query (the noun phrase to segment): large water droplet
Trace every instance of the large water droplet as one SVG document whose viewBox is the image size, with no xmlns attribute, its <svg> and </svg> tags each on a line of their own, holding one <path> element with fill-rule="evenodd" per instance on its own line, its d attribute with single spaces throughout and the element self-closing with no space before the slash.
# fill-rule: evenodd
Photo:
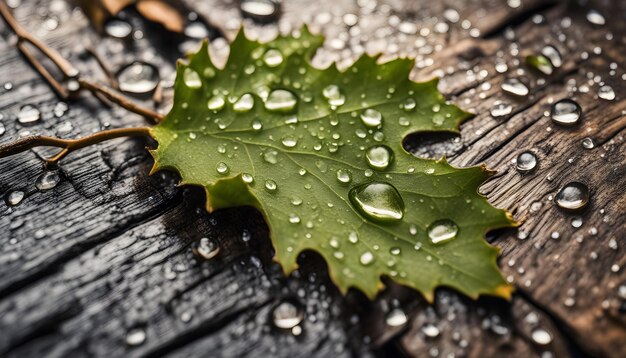
<svg viewBox="0 0 626 358">
<path fill-rule="evenodd" d="M 588 187 L 584 184 L 579 182 L 570 182 L 563 187 L 555 196 L 555 201 L 559 207 L 568 210 L 578 210 L 582 209 L 588 205 L 590 195 Z"/>
<path fill-rule="evenodd" d="M 132 33 L 133 29 L 132 25 L 128 22 L 119 18 L 113 17 L 106 21 L 103 28 L 105 33 L 109 36 L 118 39 L 128 39 Z"/>
<path fill-rule="evenodd" d="M 250 111 L 254 106 L 254 98 L 251 94 L 247 93 L 243 95 L 234 103 L 233 108 L 233 110 L 236 112 L 242 113 Z"/>
<path fill-rule="evenodd" d="M 616 96 L 614 91 L 611 86 L 606 85 L 599 87 L 598 93 L 598 97 L 605 100 L 610 100 L 608 101 L 614 100 Z"/>
<path fill-rule="evenodd" d="M 275 49 L 268 49 L 263 56 L 263 62 L 264 62 L 266 66 L 271 67 L 271 68 L 279 66 L 283 62 L 283 58 L 282 54 L 279 50 Z"/>
<path fill-rule="evenodd" d="M 298 142 L 296 138 L 290 135 L 286 135 L 288 136 L 283 137 L 281 141 L 282 145 L 288 148 L 292 148 L 296 146 Z"/>
<path fill-rule="evenodd" d="M 533 152 L 529 151 L 526 151 L 519 154 L 516 160 L 516 169 L 521 172 L 529 172 L 536 168 L 537 162 L 537 158 Z"/>
<path fill-rule="evenodd" d="M 229 168 L 226 163 L 222 162 L 219 162 L 216 167 L 216 171 L 220 174 L 225 174 L 229 172 Z"/>
<path fill-rule="evenodd" d="M 432 244 L 438 244 L 442 243 L 447 242 L 455 238 L 458 233 L 459 229 L 457 225 L 453 221 L 446 219 L 433 222 L 428 228 L 428 235 L 431 240 Z"/>
<path fill-rule="evenodd" d="M 400 194 L 396 188 L 390 184 L 382 182 L 373 182 L 358 186 L 350 190 L 349 197 L 355 208 L 364 216 L 372 221 L 383 222 L 396 222 L 402 219 L 404 214 L 404 203 Z"/>
<path fill-rule="evenodd" d="M 369 165 L 371 168 L 379 170 L 384 170 L 389 167 L 392 162 L 394 157 L 392 149 L 387 146 L 383 145 L 376 145 L 367 149 L 366 154 L 366 158 Z"/>
<path fill-rule="evenodd" d="M 605 25 L 606 21 L 604 16 L 597 11 L 592 9 L 586 15 L 586 19 L 591 23 L 595 25 L 601 25 L 599 26 Z"/>
<path fill-rule="evenodd" d="M 288 330 L 292 330 L 302 322 L 304 318 L 304 312 L 299 305 L 293 302 L 287 301 L 283 301 L 275 307 L 272 312 L 272 318 L 274 326 L 280 329 Z"/>
<path fill-rule="evenodd" d="M 508 78 L 502 83 L 501 88 L 506 92 L 518 96 L 524 96 L 528 95 L 529 91 L 528 87 L 522 82 L 516 78 Z"/>
<path fill-rule="evenodd" d="M 276 19 L 280 11 L 280 5 L 278 1 L 272 0 L 242 0 L 240 5 L 240 9 L 243 16 L 261 22 L 270 22 Z"/>
<path fill-rule="evenodd" d="M 539 328 L 532 331 L 531 336 L 532 340 L 536 343 L 542 345 L 546 345 L 552 342 L 552 337 L 550 333 L 543 329 Z"/>
<path fill-rule="evenodd" d="M 554 47 L 550 45 L 546 45 L 541 51 L 542 55 L 549 59 L 549 60 L 553 67 L 557 68 L 561 67 L 562 63 L 563 63 L 560 52 Z"/>
<path fill-rule="evenodd" d="M 511 113 L 512 111 L 512 107 L 510 104 L 501 102 L 496 102 L 492 108 L 491 107 L 490 113 L 492 117 L 497 118 L 505 116 Z"/>
<path fill-rule="evenodd" d="M 332 84 L 325 87 L 322 92 L 323 96 L 327 99 L 330 105 L 336 107 L 340 106 L 344 104 L 346 100 L 340 89 L 337 85 Z"/>
<path fill-rule="evenodd" d="M 10 206 L 15 206 L 19 204 L 23 199 L 25 195 L 26 194 L 22 191 L 16 190 L 12 190 L 6 194 L 5 199 L 6 204 Z"/>
<path fill-rule="evenodd" d="M 247 173 L 242 173 L 241 176 L 244 183 L 249 184 L 253 183 L 254 182 L 254 178 L 251 174 Z"/>
<path fill-rule="evenodd" d="M 220 248 L 217 242 L 208 238 L 204 237 L 199 240 L 193 248 L 193 252 L 200 258 L 205 260 L 209 260 L 213 258 L 219 254 Z"/>
<path fill-rule="evenodd" d="M 141 327 L 137 327 L 129 330 L 126 335 L 126 344 L 130 346 L 138 346 L 144 343 L 146 339 L 146 334 L 145 330 Z"/>
<path fill-rule="evenodd" d="M 368 108 L 369 109 L 365 109 L 361 114 L 360 117 L 364 125 L 371 128 L 380 126 L 382 123 L 383 117 L 382 119 L 382 114 L 378 111 L 374 109 Z"/>
<path fill-rule="evenodd" d="M 277 186 L 276 182 L 270 179 L 269 179 L 265 181 L 265 190 L 271 193 L 276 191 L 277 190 Z"/>
<path fill-rule="evenodd" d="M 202 82 L 199 75 L 196 71 L 189 67 L 186 67 L 183 73 L 183 81 L 188 88 L 193 89 L 198 89 L 202 87 Z"/>
<path fill-rule="evenodd" d="M 351 180 L 352 179 L 351 174 L 348 170 L 340 169 L 339 169 L 336 174 L 337 180 L 342 183 L 349 183 Z"/>
<path fill-rule="evenodd" d="M 55 187 L 59 183 L 60 179 L 59 174 L 55 171 L 46 171 L 40 175 L 36 180 L 35 185 L 38 190 L 42 191 L 49 190 Z"/>
<path fill-rule="evenodd" d="M 41 113 L 38 108 L 32 105 L 25 105 L 20 108 L 20 110 L 17 115 L 17 121 L 22 125 L 31 125 L 35 124 L 41 120 Z"/>
<path fill-rule="evenodd" d="M 136 61 L 126 65 L 119 70 L 117 74 L 119 85 L 119 89 L 124 92 L 134 94 L 146 94 L 155 90 L 160 80 L 158 69 L 154 65 L 144 62 Z"/>
<path fill-rule="evenodd" d="M 359 261 L 362 265 L 367 266 L 371 264 L 375 261 L 375 258 L 372 252 L 368 251 L 367 251 L 363 253 L 362 253 L 359 259 Z"/>
<path fill-rule="evenodd" d="M 207 106 L 209 110 L 215 111 L 219 111 L 224 108 L 225 102 L 224 96 L 220 95 L 215 95 L 209 99 Z"/>
<path fill-rule="evenodd" d="M 572 100 L 568 99 L 563 99 L 553 104 L 551 112 L 551 117 L 553 121 L 559 124 L 564 125 L 573 125 L 579 122 L 582 116 L 582 110 L 578 103 Z"/>
<path fill-rule="evenodd" d="M 201 21 L 192 21 L 185 27 L 184 32 L 185 36 L 195 39 L 202 39 L 206 38 L 210 36 L 209 30 L 205 24 Z"/>
<path fill-rule="evenodd" d="M 272 164 L 276 164 L 278 160 L 278 153 L 276 150 L 270 149 L 263 153 L 263 159 L 268 163 Z"/>
<path fill-rule="evenodd" d="M 297 104 L 297 97 L 291 92 L 287 90 L 282 89 L 278 89 L 271 92 L 265 102 L 265 108 L 271 112 L 288 113 L 292 112 L 295 108 Z"/>
<path fill-rule="evenodd" d="M 405 325 L 407 323 L 408 319 L 404 311 L 398 308 L 395 308 L 390 311 L 387 315 L 385 321 L 387 325 L 393 327 L 397 327 Z"/>
</svg>

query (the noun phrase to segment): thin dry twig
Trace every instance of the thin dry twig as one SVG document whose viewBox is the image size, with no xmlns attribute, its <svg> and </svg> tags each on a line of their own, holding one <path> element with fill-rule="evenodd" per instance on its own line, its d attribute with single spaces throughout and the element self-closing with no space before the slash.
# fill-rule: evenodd
<svg viewBox="0 0 626 358">
<path fill-rule="evenodd" d="M 0 158 L 2 158 L 20 153 L 36 147 L 57 147 L 63 149 L 52 157 L 45 160 L 47 165 L 55 165 L 60 160 L 73 151 L 108 140 L 123 137 L 149 137 L 150 127 L 133 127 L 131 128 L 121 128 L 102 131 L 79 139 L 64 139 L 40 135 L 21 138 L 15 141 L 0 146 Z"/>
</svg>

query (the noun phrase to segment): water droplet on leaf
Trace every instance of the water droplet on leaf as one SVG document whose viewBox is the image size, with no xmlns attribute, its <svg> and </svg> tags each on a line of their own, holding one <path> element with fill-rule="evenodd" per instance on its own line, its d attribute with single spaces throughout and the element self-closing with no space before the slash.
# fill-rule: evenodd
<svg viewBox="0 0 626 358">
<path fill-rule="evenodd" d="M 365 110 L 361 113 L 360 117 L 364 125 L 371 128 L 377 127 L 381 125 L 382 123 L 382 114 L 378 111 L 374 109 L 369 108 Z"/>
<path fill-rule="evenodd" d="M 292 112 L 295 108 L 297 104 L 297 99 L 295 95 L 291 92 L 287 90 L 282 89 L 278 89 L 271 92 L 265 102 L 265 108 L 271 112 L 288 113 Z"/>
<path fill-rule="evenodd" d="M 202 87 L 202 82 L 199 75 L 196 71 L 189 67 L 186 67 L 183 73 L 183 81 L 188 88 L 193 89 L 198 89 Z"/>
<path fill-rule="evenodd" d="M 392 149 L 387 146 L 383 145 L 376 145 L 367 149 L 366 154 L 366 158 L 368 165 L 374 169 L 381 170 L 387 169 L 392 162 L 394 157 Z"/>
<path fill-rule="evenodd" d="M 350 190 L 349 195 L 351 201 L 355 208 L 365 217 L 373 221 L 387 223 L 400 221 L 403 217 L 404 213 L 404 203 L 400 194 L 396 188 L 390 184 L 382 182 L 374 182 L 360 185 Z"/>
<path fill-rule="evenodd" d="M 446 219 L 433 222 L 428 228 L 428 235 L 431 240 L 432 244 L 439 244 L 447 242 L 454 239 L 458 233 L 459 229 L 457 225 L 453 221 Z"/>
</svg>

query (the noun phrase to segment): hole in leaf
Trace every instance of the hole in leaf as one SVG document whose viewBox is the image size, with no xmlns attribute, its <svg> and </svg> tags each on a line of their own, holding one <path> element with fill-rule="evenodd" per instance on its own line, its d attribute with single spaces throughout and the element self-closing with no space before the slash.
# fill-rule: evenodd
<svg viewBox="0 0 626 358">
<path fill-rule="evenodd" d="M 459 134 L 443 131 L 437 131 L 433 132 L 420 132 L 411 134 L 404 139 L 403 144 L 405 150 L 414 155 L 421 158 L 432 159 L 438 159 L 444 156 L 449 157 L 456 155 L 459 151 L 463 149 L 463 143 Z"/>
</svg>

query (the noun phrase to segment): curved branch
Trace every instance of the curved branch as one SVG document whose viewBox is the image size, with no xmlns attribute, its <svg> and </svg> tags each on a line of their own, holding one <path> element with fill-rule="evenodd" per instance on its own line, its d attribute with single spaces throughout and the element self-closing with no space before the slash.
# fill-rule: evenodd
<svg viewBox="0 0 626 358">
<path fill-rule="evenodd" d="M 57 163 L 61 159 L 73 151 L 108 140 L 123 137 L 149 137 L 150 128 L 146 127 L 136 127 L 132 128 L 122 128 L 106 130 L 78 139 L 64 139 L 46 136 L 32 136 L 21 138 L 15 141 L 0 146 L 0 158 L 17 154 L 33 148 L 42 146 L 63 148 L 62 150 L 54 156 L 46 160 L 48 165 L 52 165 Z"/>
<path fill-rule="evenodd" d="M 157 112 L 142 106 L 130 100 L 124 96 L 92 80 L 84 78 L 79 78 L 78 81 L 81 87 L 95 93 L 99 93 L 109 100 L 117 104 L 131 112 L 141 115 L 150 120 L 154 124 L 158 123 L 163 120 L 164 116 Z"/>
</svg>

